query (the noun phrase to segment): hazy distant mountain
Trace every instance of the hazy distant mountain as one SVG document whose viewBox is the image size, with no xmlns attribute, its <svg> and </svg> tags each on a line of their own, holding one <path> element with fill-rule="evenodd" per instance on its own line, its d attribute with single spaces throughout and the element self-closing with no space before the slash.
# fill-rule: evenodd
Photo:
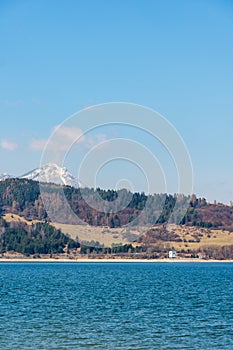
<svg viewBox="0 0 233 350">
<path fill-rule="evenodd" d="M 1 175 L 0 173 L 0 181 L 3 181 L 10 178 L 13 178 L 13 176 L 6 173 L 2 173 Z"/>
<path fill-rule="evenodd" d="M 70 173 L 68 171 L 65 167 L 61 167 L 55 164 L 50 163 L 38 168 L 37 168 L 19 177 L 21 178 L 25 178 L 31 180 L 42 182 L 50 183 L 54 183 L 60 185 L 66 185 L 71 186 L 76 188 L 79 187 L 83 187 L 80 181 Z"/>
</svg>

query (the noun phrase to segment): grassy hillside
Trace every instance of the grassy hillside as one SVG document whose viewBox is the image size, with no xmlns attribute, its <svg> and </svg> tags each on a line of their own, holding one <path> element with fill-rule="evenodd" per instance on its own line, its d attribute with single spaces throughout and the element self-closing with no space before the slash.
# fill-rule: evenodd
<svg viewBox="0 0 233 350">
<path fill-rule="evenodd" d="M 189 227 L 185 226 L 173 225 L 168 226 L 168 232 L 170 233 L 165 240 L 163 232 L 163 226 L 159 226 L 148 231 L 148 233 L 144 234 L 142 233 L 147 229 L 137 227 L 130 229 L 121 228 L 113 229 L 100 227 L 73 225 L 54 223 L 56 228 L 60 228 L 63 232 L 68 233 L 74 240 L 77 236 L 80 241 L 97 241 L 106 246 L 110 246 L 117 243 L 127 243 L 132 242 L 136 244 L 144 245 L 153 247 L 159 244 L 165 247 L 174 248 L 179 251 L 183 250 L 187 252 L 204 248 L 208 246 L 220 246 L 233 245 L 233 232 L 222 230 L 214 230 L 203 228 L 199 228 L 191 226 Z M 153 236 L 153 230 L 162 230 L 162 240 L 159 235 Z"/>
<path fill-rule="evenodd" d="M 110 247 L 112 244 L 127 243 L 136 241 L 142 232 L 144 232 L 144 228 L 136 227 L 131 229 L 123 228 L 113 228 L 96 226 L 82 225 L 71 225 L 67 224 L 53 223 L 56 228 L 60 228 L 64 233 L 68 233 L 73 239 L 79 238 L 77 239 L 81 242 L 87 241 L 89 242 L 91 241 L 98 242 L 105 245 L 106 247 Z"/>
<path fill-rule="evenodd" d="M 208 246 L 218 246 L 233 245 L 233 232 L 228 231 L 224 230 L 216 230 L 196 227 L 192 226 L 176 225 L 168 225 L 167 227 L 159 226 L 153 228 L 146 233 L 146 234 L 139 238 L 139 241 L 143 244 L 152 245 L 161 244 L 167 246 L 173 247 L 177 250 L 181 251 L 182 250 L 186 251 L 193 250 L 201 249 Z"/>
<path fill-rule="evenodd" d="M 88 246 L 95 247 L 99 247 L 100 253 L 103 246 L 108 247 L 119 245 L 128 246 L 131 252 L 134 248 L 136 253 L 141 252 L 142 257 L 166 257 L 169 250 L 175 248 L 178 254 L 183 255 L 197 255 L 201 252 L 205 256 L 209 256 L 220 259 L 227 258 L 233 258 L 233 232 L 225 230 L 216 230 L 191 226 L 179 225 L 157 225 L 151 228 L 142 227 L 120 228 L 97 227 L 86 225 L 73 225 L 55 223 L 48 225 L 53 227 L 58 232 L 68 234 L 68 239 L 66 235 L 65 241 L 69 239 L 70 246 L 77 247 L 75 242 L 79 242 L 82 247 Z M 29 234 L 31 231 L 30 227 L 35 227 L 39 224 L 43 224 L 37 220 L 33 221 L 29 221 L 15 214 L 6 214 L 3 218 L 6 222 L 9 228 L 24 228 Z M 23 252 L 27 254 L 31 251 L 35 254 L 36 252 L 45 250 L 30 248 L 32 243 L 29 239 L 26 249 L 19 248 L 18 246 L 14 247 L 18 252 Z M 58 249 L 52 248 L 54 252 L 64 252 L 65 247 L 64 242 Z M 32 236 L 25 234 L 27 239 Z M 13 234 L 18 235 L 17 229 Z M 39 245 L 41 248 L 41 241 Z"/>
</svg>

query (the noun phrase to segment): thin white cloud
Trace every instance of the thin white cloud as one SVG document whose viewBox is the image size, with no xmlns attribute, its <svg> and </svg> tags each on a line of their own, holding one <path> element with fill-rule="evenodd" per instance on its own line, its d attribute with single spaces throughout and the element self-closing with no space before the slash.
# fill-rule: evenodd
<svg viewBox="0 0 233 350">
<path fill-rule="evenodd" d="M 24 105 L 24 101 L 22 99 L 18 99 L 12 100 L 6 99 L 5 101 L 4 99 L 4 103 L 6 106 L 13 107 L 19 107 Z"/>
<path fill-rule="evenodd" d="M 2 139 L 0 143 L 2 149 L 9 151 L 13 151 L 18 148 L 18 144 L 12 141 L 6 139 Z"/>
<path fill-rule="evenodd" d="M 42 151 L 46 148 L 50 151 L 56 151 L 56 152 L 68 150 L 75 142 L 81 142 L 83 139 L 83 134 L 81 129 L 74 127 L 59 126 L 55 126 L 53 129 L 52 135 L 50 138 L 46 139 L 33 139 L 30 143 L 28 148 L 32 151 Z"/>
<path fill-rule="evenodd" d="M 80 143 L 81 141 L 84 147 L 89 149 L 93 148 L 93 147 L 101 144 L 108 139 L 106 137 L 104 134 L 96 134 L 98 135 L 86 137 L 84 136 L 81 138 Z"/>
<path fill-rule="evenodd" d="M 45 147 L 46 143 L 47 145 L 48 140 L 46 139 L 33 139 L 29 145 L 29 149 L 32 151 L 42 151 Z"/>
<path fill-rule="evenodd" d="M 51 140 L 52 141 L 61 143 L 60 142 L 60 141 L 66 144 L 71 145 L 74 143 L 79 141 L 80 137 L 84 136 L 83 135 L 83 133 L 81 129 L 76 127 L 58 126 L 60 125 L 54 127 L 54 135 Z"/>
<path fill-rule="evenodd" d="M 106 140 L 106 136 L 103 134 L 99 134 L 92 136 L 87 136 L 83 134 L 82 130 L 76 127 L 58 126 L 53 127 L 53 135 L 48 139 L 33 139 L 28 147 L 32 151 L 41 151 L 45 150 L 45 146 L 48 151 L 57 151 L 55 152 L 64 151 L 68 151 L 73 145 L 89 149 L 98 144 Z"/>
</svg>

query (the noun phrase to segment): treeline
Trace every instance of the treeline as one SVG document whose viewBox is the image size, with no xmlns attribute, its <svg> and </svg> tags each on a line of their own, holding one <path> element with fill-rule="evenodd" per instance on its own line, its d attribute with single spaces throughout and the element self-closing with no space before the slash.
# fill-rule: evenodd
<svg viewBox="0 0 233 350">
<path fill-rule="evenodd" d="M 212 245 L 214 246 L 208 246 L 198 251 L 199 254 L 200 252 L 208 259 L 227 260 L 227 259 L 232 260 L 233 258 L 233 245 L 223 246 L 218 246 Z"/>
<path fill-rule="evenodd" d="M 60 229 L 57 229 L 48 223 L 44 222 L 45 223 L 40 222 L 32 225 L 27 225 L 26 223 L 13 221 L 11 222 L 6 222 L 2 217 L 0 220 L 0 253 L 6 253 L 4 252 L 14 251 L 28 256 L 38 254 L 59 254 L 64 253 L 64 247 L 68 251 L 72 249 L 80 247 L 80 244 L 76 241 L 72 239 L 67 235 L 63 234 Z"/>
<path fill-rule="evenodd" d="M 124 254 L 129 253 L 127 254 L 137 253 L 141 253 L 143 248 L 140 246 L 133 247 L 132 244 L 120 244 L 110 247 L 105 247 L 102 245 L 96 244 L 96 242 L 93 242 L 93 244 L 84 244 L 82 243 L 80 251 L 80 254 L 105 254 L 103 255 L 112 254 L 119 254 L 123 253 Z"/>
<path fill-rule="evenodd" d="M 208 204 L 204 198 L 198 198 L 194 195 L 190 196 L 162 194 L 146 195 L 143 193 L 132 193 L 124 189 L 118 191 L 97 189 L 77 189 L 67 186 L 62 187 L 54 184 L 43 184 L 43 201 L 41 195 L 39 183 L 37 182 L 25 179 L 8 179 L 0 182 L 0 212 L 17 214 L 24 217 L 29 220 L 49 220 L 48 214 L 45 209 L 43 202 L 52 203 L 53 217 L 57 217 L 57 221 L 62 223 L 77 224 L 77 218 L 91 225 L 98 226 L 120 227 L 129 223 L 133 225 L 150 225 L 163 224 L 168 222 L 172 223 L 196 226 L 208 228 L 223 228 L 233 231 L 233 207 L 228 206 L 221 204 Z M 69 209 L 64 207 L 64 195 L 69 204 Z M 75 215 L 71 215 L 70 207 Z"/>
<path fill-rule="evenodd" d="M 151 243 L 145 241 L 143 245 L 134 246 L 131 244 L 121 244 L 110 247 L 105 247 L 97 242 L 89 242 L 89 244 L 82 244 L 80 250 L 80 254 L 84 254 L 91 255 L 94 257 L 97 255 L 115 255 L 119 256 L 132 257 L 133 254 L 135 258 L 148 258 L 152 259 L 161 258 L 167 258 L 169 250 L 173 248 L 171 246 L 169 243 L 167 246 L 161 243 L 151 245 Z M 184 257 L 198 258 L 201 256 L 203 259 L 226 260 L 233 260 L 233 245 L 225 246 L 214 246 L 207 246 L 203 248 L 197 250 L 193 249 L 183 250 L 177 250 L 178 256 L 186 258 Z"/>
</svg>

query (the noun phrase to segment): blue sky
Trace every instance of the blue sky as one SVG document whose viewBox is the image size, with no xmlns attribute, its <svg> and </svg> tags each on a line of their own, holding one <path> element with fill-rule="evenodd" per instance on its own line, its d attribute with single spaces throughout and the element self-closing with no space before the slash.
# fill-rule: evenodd
<svg viewBox="0 0 233 350">
<path fill-rule="evenodd" d="M 47 1 L 43 0 L 27 1 L 1 0 L 0 5 L 0 112 L 1 119 L 0 138 L 0 172 L 6 172 L 18 175 L 40 165 L 41 149 L 35 145 L 48 138 L 52 130 L 72 114 L 91 105 L 115 101 L 129 102 L 147 106 L 157 111 L 169 120 L 183 137 L 192 159 L 194 174 L 194 192 L 212 201 L 228 202 L 233 199 L 233 164 L 232 160 L 233 136 L 233 2 L 229 0 L 139 0 L 114 1 L 94 0 Z M 111 170 L 110 165 L 106 172 L 106 178 L 101 175 L 101 184 L 105 183 L 110 186 Z M 98 134 L 90 136 L 98 140 Z M 143 189 L 138 182 L 137 190 Z M 70 165 L 72 172 L 75 166 Z"/>
</svg>

